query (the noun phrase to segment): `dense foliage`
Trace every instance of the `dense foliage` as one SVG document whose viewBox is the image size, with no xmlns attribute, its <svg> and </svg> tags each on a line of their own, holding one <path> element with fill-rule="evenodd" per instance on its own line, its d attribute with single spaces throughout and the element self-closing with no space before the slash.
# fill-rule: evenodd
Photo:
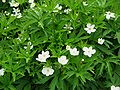
<svg viewBox="0 0 120 90">
<path fill-rule="evenodd" d="M 120 0 L 89 0 L 85 1 L 81 0 L 31 0 L 1 0 L 0 3 L 0 90 L 11 90 L 110 90 L 111 85 L 120 86 Z"/>
</svg>

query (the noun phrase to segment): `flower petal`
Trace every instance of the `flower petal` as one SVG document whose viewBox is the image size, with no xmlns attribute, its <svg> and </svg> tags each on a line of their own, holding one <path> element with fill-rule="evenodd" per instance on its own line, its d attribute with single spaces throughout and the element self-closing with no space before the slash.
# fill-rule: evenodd
<svg viewBox="0 0 120 90">
<path fill-rule="evenodd" d="M 83 51 L 87 51 L 89 49 L 87 47 L 83 47 Z"/>
</svg>

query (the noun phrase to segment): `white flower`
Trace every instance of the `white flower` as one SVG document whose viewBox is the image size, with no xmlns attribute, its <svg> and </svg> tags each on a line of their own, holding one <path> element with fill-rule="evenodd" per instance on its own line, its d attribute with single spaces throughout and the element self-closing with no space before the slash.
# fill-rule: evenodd
<svg viewBox="0 0 120 90">
<path fill-rule="evenodd" d="M 83 47 L 84 55 L 89 56 L 87 57 L 91 57 L 93 53 L 94 55 L 96 51 L 94 48 L 93 50 L 91 45 L 89 48 L 85 47 Z"/>
<path fill-rule="evenodd" d="M 6 14 L 7 12 L 8 11 L 3 12 Z"/>
<path fill-rule="evenodd" d="M 83 5 L 86 6 L 88 5 L 87 2 L 83 2 Z"/>
<path fill-rule="evenodd" d="M 20 14 L 19 12 L 17 15 L 17 18 L 21 18 L 22 16 L 21 12 Z"/>
<path fill-rule="evenodd" d="M 43 50 L 42 53 L 43 54 L 38 54 L 38 58 L 35 59 L 41 62 L 46 62 L 46 59 L 50 57 L 49 52 L 49 51 L 44 52 Z"/>
<path fill-rule="evenodd" d="M 69 9 L 66 9 L 65 8 L 64 13 L 68 14 L 73 10 Z"/>
<path fill-rule="evenodd" d="M 46 62 L 46 58 L 45 57 L 44 58 L 42 54 L 38 54 L 38 58 L 36 58 L 36 60 L 42 62 Z"/>
<path fill-rule="evenodd" d="M 101 38 L 98 38 L 98 43 L 102 45 L 103 44 L 105 40 Z"/>
<path fill-rule="evenodd" d="M 5 28 L 4 28 L 5 30 L 7 29 Z"/>
<path fill-rule="evenodd" d="M 83 62 L 84 60 L 85 59 L 80 60 Z"/>
<path fill-rule="evenodd" d="M 13 13 L 18 14 L 20 12 L 19 8 L 13 8 Z"/>
<path fill-rule="evenodd" d="M 20 12 L 19 8 L 13 8 L 13 13 L 15 13 L 10 15 L 15 16 L 18 18 L 21 18 L 22 16 Z"/>
<path fill-rule="evenodd" d="M 66 50 L 70 50 L 70 46 L 67 45 L 66 48 Z"/>
<path fill-rule="evenodd" d="M 30 8 L 31 8 L 35 7 L 35 3 L 31 3 Z"/>
<path fill-rule="evenodd" d="M 67 60 L 66 56 L 60 56 L 62 57 L 58 58 L 58 62 L 63 65 L 64 65 L 68 63 L 68 58 Z"/>
<path fill-rule="evenodd" d="M 116 90 L 115 86 L 113 84 L 111 87 L 111 90 Z"/>
<path fill-rule="evenodd" d="M 17 16 L 15 14 L 11 14 L 11 16 Z"/>
<path fill-rule="evenodd" d="M 49 52 L 49 51 L 44 52 L 43 50 L 42 53 L 43 57 L 47 58 L 46 59 L 50 57 Z"/>
<path fill-rule="evenodd" d="M 62 9 L 62 5 L 61 7 L 58 3 L 55 8 L 59 10 L 60 10 Z"/>
<path fill-rule="evenodd" d="M 115 87 L 113 84 L 111 87 L 111 90 L 120 90 L 120 87 Z"/>
<path fill-rule="evenodd" d="M 5 14 L 7 15 L 7 16 L 11 14 L 9 12 Z"/>
<path fill-rule="evenodd" d="M 50 67 L 43 67 L 42 72 L 44 75 L 49 76 L 53 74 L 54 72 L 54 70 Z"/>
<path fill-rule="evenodd" d="M 74 56 L 75 56 L 79 55 L 79 51 L 77 51 L 77 48 L 73 48 L 73 50 L 71 47 L 70 52 L 70 54 Z"/>
<path fill-rule="evenodd" d="M 106 12 L 105 16 L 107 17 L 105 18 L 109 20 L 111 18 L 115 18 L 115 13 L 113 13 L 109 11 L 107 12 Z"/>
<path fill-rule="evenodd" d="M 9 2 L 11 7 L 18 7 L 19 5 L 19 3 L 18 3 L 13 0 L 10 2 Z"/>
<path fill-rule="evenodd" d="M 5 1 L 7 0 L 2 0 L 3 3 L 7 2 Z"/>
<path fill-rule="evenodd" d="M 32 45 L 32 43 L 30 42 L 28 42 L 28 45 Z"/>
<path fill-rule="evenodd" d="M 87 28 L 84 28 L 85 31 L 87 31 L 87 33 L 91 34 L 91 33 L 96 31 L 95 27 L 96 26 L 89 23 L 87 24 Z"/>
<path fill-rule="evenodd" d="M 19 37 L 15 39 L 17 39 L 17 40 L 21 41 L 21 39 Z"/>
<path fill-rule="evenodd" d="M 31 43 L 30 45 L 30 49 L 33 49 L 33 45 Z M 24 46 L 24 49 L 27 49 L 27 46 Z"/>
<path fill-rule="evenodd" d="M 116 87 L 116 89 L 114 90 L 120 90 L 120 87 Z"/>
<path fill-rule="evenodd" d="M 28 2 L 30 3 L 34 3 L 34 0 L 29 0 Z"/>
<path fill-rule="evenodd" d="M 31 44 L 30 49 L 33 49 L 33 45 L 32 46 Z"/>
<path fill-rule="evenodd" d="M 4 68 L 0 69 L 0 76 L 3 76 L 4 74 L 4 69 L 2 69 Z"/>
<path fill-rule="evenodd" d="M 65 24 L 65 27 L 62 28 L 72 30 L 74 28 L 70 26 L 72 25 Z"/>
<path fill-rule="evenodd" d="M 57 4 L 54 9 L 53 12 L 59 12 L 57 11 L 62 10 L 62 6 L 61 6 L 58 4 Z"/>
<path fill-rule="evenodd" d="M 30 40 L 30 38 L 27 39 Z"/>
<path fill-rule="evenodd" d="M 71 33 L 71 31 L 67 32 L 70 33 Z"/>
<path fill-rule="evenodd" d="M 47 5 L 45 4 L 41 4 L 44 6 L 42 7 L 47 7 Z"/>
<path fill-rule="evenodd" d="M 24 49 L 27 49 L 27 46 L 24 46 Z"/>
</svg>

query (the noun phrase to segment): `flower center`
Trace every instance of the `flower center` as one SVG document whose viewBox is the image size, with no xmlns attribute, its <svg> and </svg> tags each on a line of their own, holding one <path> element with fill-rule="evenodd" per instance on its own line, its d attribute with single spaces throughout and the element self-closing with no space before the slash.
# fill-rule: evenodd
<svg viewBox="0 0 120 90">
<path fill-rule="evenodd" d="M 46 57 L 46 55 L 43 55 L 43 57 Z"/>
<path fill-rule="evenodd" d="M 92 28 L 90 28 L 88 29 L 92 31 Z"/>
<path fill-rule="evenodd" d="M 47 69 L 47 72 L 49 72 L 49 69 Z"/>
<path fill-rule="evenodd" d="M 90 53 L 90 50 L 88 50 L 88 53 Z"/>
</svg>

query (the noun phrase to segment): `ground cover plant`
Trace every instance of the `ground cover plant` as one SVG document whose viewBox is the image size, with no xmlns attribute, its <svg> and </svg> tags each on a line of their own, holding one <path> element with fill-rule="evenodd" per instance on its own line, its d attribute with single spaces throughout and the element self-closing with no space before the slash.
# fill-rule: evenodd
<svg viewBox="0 0 120 90">
<path fill-rule="evenodd" d="M 110 87 L 113 88 L 120 86 L 120 0 L 58 0 L 11 0 L 1 0 L 0 3 L 0 90 L 110 90 Z M 120 90 L 118 89 L 112 89 L 115 90 Z"/>
</svg>

